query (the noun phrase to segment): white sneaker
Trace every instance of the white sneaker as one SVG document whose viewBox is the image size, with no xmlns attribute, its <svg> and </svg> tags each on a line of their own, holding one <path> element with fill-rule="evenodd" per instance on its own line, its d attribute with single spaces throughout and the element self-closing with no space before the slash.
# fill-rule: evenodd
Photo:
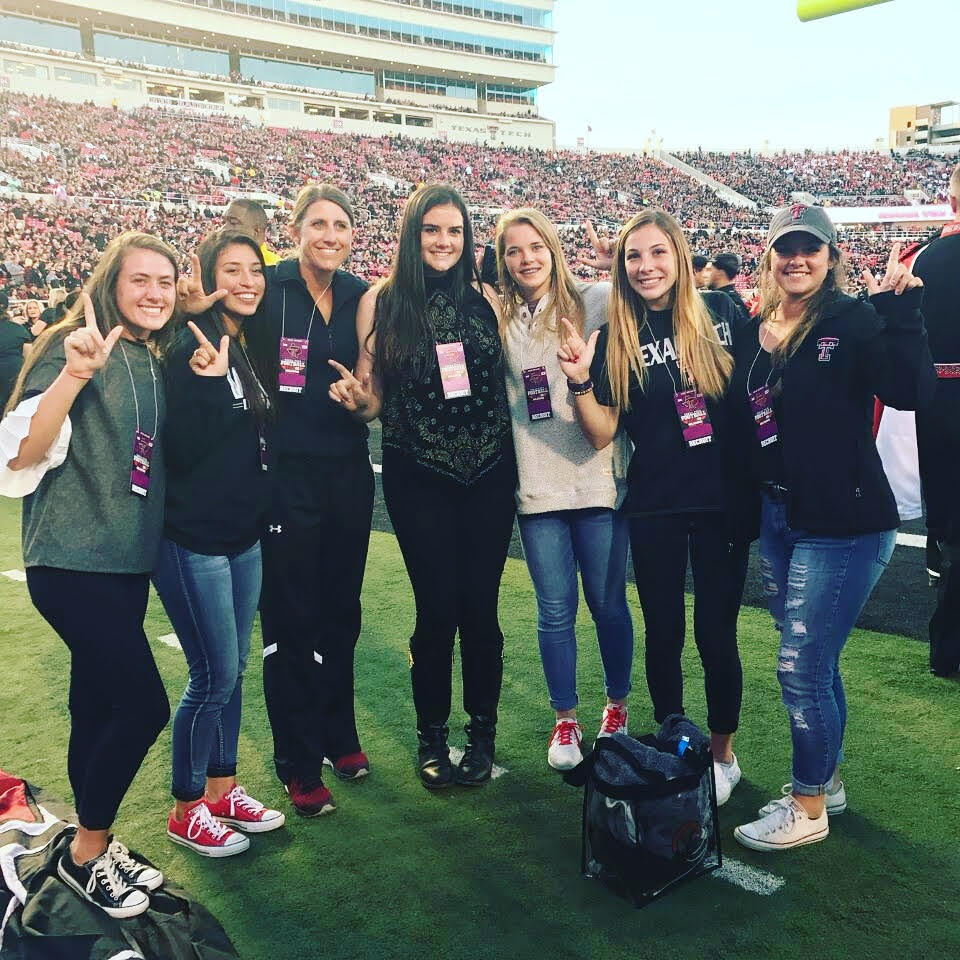
<svg viewBox="0 0 960 960">
<path fill-rule="evenodd" d="M 846 810 L 847 802 L 843 781 L 839 781 L 832 787 L 828 787 L 824 793 L 825 809 L 828 816 L 836 816 L 841 814 Z M 787 799 L 792 793 L 792 783 L 786 783 L 781 788 L 781 797 L 771 801 L 759 809 L 758 813 L 762 817 L 772 812 L 775 807 L 787 803 Z"/>
<path fill-rule="evenodd" d="M 714 760 L 714 773 L 716 785 L 717 801 L 717 807 L 723 806 L 729 799 L 733 789 L 739 782 L 743 775 L 735 754 L 729 764 Z"/>
<path fill-rule="evenodd" d="M 547 759 L 550 767 L 557 770 L 568 770 L 578 765 L 583 759 L 580 747 L 582 736 L 581 728 L 575 718 L 560 718 L 556 723 L 549 742 Z"/>
<path fill-rule="evenodd" d="M 617 733 L 628 734 L 628 713 L 626 704 L 608 703 L 603 710 L 601 725 L 596 739 L 613 735 Z"/>
<path fill-rule="evenodd" d="M 818 818 L 811 818 L 795 798 L 791 795 L 785 802 L 777 801 L 772 812 L 753 822 L 737 827 L 734 832 L 735 839 L 746 847 L 761 851 L 780 851 L 806 844 L 818 842 L 826 838 L 829 832 L 828 817 L 825 809 Z"/>
</svg>

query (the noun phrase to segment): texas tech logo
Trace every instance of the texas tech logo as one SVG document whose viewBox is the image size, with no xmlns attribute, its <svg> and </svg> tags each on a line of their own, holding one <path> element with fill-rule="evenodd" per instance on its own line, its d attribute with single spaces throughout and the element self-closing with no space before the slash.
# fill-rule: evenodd
<svg viewBox="0 0 960 960">
<path fill-rule="evenodd" d="M 794 221 L 799 220 L 808 208 L 805 204 L 795 204 L 790 207 L 791 216 Z"/>
<path fill-rule="evenodd" d="M 839 342 L 838 338 L 834 337 L 822 337 L 817 340 L 818 354 L 818 362 L 830 362 L 833 350 L 835 349 Z"/>
</svg>

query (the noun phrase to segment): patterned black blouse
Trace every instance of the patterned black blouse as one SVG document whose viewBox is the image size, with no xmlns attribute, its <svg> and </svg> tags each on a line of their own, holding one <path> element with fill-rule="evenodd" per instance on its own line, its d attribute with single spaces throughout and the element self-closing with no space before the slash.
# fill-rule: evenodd
<svg viewBox="0 0 960 960">
<path fill-rule="evenodd" d="M 420 465 L 467 485 L 473 483 L 499 462 L 512 445 L 511 423 L 505 388 L 502 349 L 493 308 L 479 292 L 469 287 L 459 311 L 449 289 L 452 271 L 442 276 L 426 278 L 427 320 L 435 341 L 422 344 L 411 366 L 386 378 L 381 414 L 383 447 L 390 447 L 414 459 Z M 434 344 L 462 341 L 471 395 L 448 400 L 444 396 Z"/>
</svg>

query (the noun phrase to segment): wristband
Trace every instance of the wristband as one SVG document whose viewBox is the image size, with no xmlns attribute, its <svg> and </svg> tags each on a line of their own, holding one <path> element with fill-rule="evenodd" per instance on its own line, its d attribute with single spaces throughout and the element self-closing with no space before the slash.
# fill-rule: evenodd
<svg viewBox="0 0 960 960">
<path fill-rule="evenodd" d="M 581 383 L 575 383 L 572 381 L 568 380 L 567 384 L 570 391 L 574 396 L 579 396 L 584 395 L 593 390 L 593 384 L 592 379 L 588 378 L 587 380 Z"/>
<path fill-rule="evenodd" d="M 88 376 L 84 376 L 76 374 L 69 370 L 65 370 L 69 375 L 73 377 L 84 381 L 91 380 L 93 375 Z"/>
</svg>

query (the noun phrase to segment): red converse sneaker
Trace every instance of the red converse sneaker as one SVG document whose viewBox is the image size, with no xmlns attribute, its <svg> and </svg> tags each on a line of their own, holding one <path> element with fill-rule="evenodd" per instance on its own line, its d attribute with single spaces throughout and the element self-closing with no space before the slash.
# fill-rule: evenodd
<svg viewBox="0 0 960 960">
<path fill-rule="evenodd" d="M 248 838 L 213 819 L 205 802 L 201 799 L 187 810 L 182 820 L 176 820 L 172 813 L 168 816 L 167 827 L 167 834 L 170 839 L 195 851 L 200 855 L 217 858 L 230 856 L 244 852 L 249 848 L 250 842 Z"/>
<path fill-rule="evenodd" d="M 268 832 L 284 825 L 285 817 L 282 812 L 266 808 L 263 804 L 250 797 L 241 786 L 234 784 L 231 790 L 217 801 L 206 800 L 209 811 L 214 818 L 222 823 L 239 830 L 250 833 Z"/>
<path fill-rule="evenodd" d="M 604 709 L 600 729 L 597 738 L 610 736 L 616 733 L 627 734 L 627 708 L 626 704 L 608 703 Z"/>
<path fill-rule="evenodd" d="M 286 788 L 296 814 L 305 817 L 314 817 L 333 813 L 336 809 L 331 793 L 321 782 L 315 787 L 308 789 L 293 779 Z"/>
</svg>

